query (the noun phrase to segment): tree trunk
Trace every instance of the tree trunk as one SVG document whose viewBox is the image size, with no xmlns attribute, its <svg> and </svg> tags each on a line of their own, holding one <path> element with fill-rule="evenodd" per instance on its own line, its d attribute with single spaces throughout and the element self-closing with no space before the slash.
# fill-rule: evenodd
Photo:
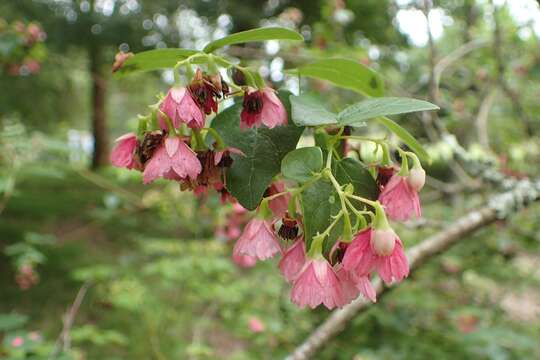
<svg viewBox="0 0 540 360">
<path fill-rule="evenodd" d="M 103 72 L 102 65 L 101 49 L 98 47 L 91 47 L 89 50 L 90 70 L 92 85 L 92 100 L 91 104 L 92 128 L 94 140 L 94 148 L 92 160 L 92 168 L 96 169 L 108 164 L 109 146 L 105 108 L 106 106 L 106 89 L 107 85 L 105 76 Z"/>
</svg>

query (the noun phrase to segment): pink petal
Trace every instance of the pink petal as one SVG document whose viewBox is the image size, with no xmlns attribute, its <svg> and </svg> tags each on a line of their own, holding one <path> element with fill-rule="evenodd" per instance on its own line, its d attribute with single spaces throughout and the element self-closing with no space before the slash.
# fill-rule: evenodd
<svg viewBox="0 0 540 360">
<path fill-rule="evenodd" d="M 269 88 L 266 88 L 262 90 L 263 92 L 263 105 L 260 117 L 263 124 L 269 128 L 273 128 L 279 126 L 286 125 L 288 122 L 288 118 L 286 110 L 280 99 L 277 96 L 274 90 Z"/>
<path fill-rule="evenodd" d="M 392 177 L 379 196 L 379 200 L 384 207 L 386 213 L 390 219 L 398 221 L 404 221 L 409 219 L 414 213 L 417 217 L 421 216 L 421 211 L 418 193 L 410 187 L 405 177 L 395 174 Z"/>
<path fill-rule="evenodd" d="M 133 133 L 129 133 L 120 137 L 116 140 L 117 144 L 112 151 L 110 155 L 110 160 L 112 165 L 118 167 L 125 167 L 131 169 L 134 165 L 134 152 L 138 144 L 137 136 Z"/>
<path fill-rule="evenodd" d="M 278 265 L 281 272 L 287 281 L 292 282 L 296 277 L 300 271 L 303 267 L 306 260 L 305 253 L 305 244 L 303 239 L 299 239 L 287 250 L 280 261 Z"/>
<path fill-rule="evenodd" d="M 174 136 L 169 136 L 164 140 L 165 146 L 168 156 L 172 158 L 177 151 L 179 146 L 179 144 L 181 141 L 178 137 Z"/>
<path fill-rule="evenodd" d="M 241 236 L 236 243 L 233 252 L 240 255 L 248 255 L 256 258 L 260 260 L 265 260 L 275 255 L 276 253 L 281 251 L 281 247 L 273 231 L 265 220 L 254 218 L 249 222 Z"/>
<path fill-rule="evenodd" d="M 380 277 L 385 283 L 389 284 L 394 281 L 398 282 L 402 280 L 409 275 L 409 267 L 407 259 L 405 255 L 401 241 L 396 237 L 396 244 L 393 252 L 390 256 L 382 257 L 378 257 L 376 266 Z"/>
<path fill-rule="evenodd" d="M 372 234 L 372 229 L 369 227 L 358 233 L 356 236 L 347 248 L 342 263 L 346 271 L 353 272 L 359 277 L 367 275 L 370 273 L 374 266 L 376 261 L 376 257 L 371 248 L 370 241 Z"/>
<path fill-rule="evenodd" d="M 177 173 L 179 177 L 184 178 L 188 177 L 195 180 L 202 169 L 201 164 L 196 155 L 183 141 L 179 141 L 178 150 L 175 154 L 171 159 L 171 165 L 173 170 Z"/>
<path fill-rule="evenodd" d="M 151 158 L 146 164 L 143 174 L 143 183 L 147 184 L 151 182 L 164 175 L 170 168 L 170 159 L 167 155 L 164 144 L 155 151 Z"/>
</svg>

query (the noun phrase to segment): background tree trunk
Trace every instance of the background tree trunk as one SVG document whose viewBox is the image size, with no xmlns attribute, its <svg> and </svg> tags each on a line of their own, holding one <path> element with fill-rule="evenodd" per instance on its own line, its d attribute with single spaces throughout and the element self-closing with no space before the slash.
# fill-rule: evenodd
<svg viewBox="0 0 540 360">
<path fill-rule="evenodd" d="M 96 169 L 108 164 L 109 146 L 105 108 L 106 106 L 106 89 L 107 85 L 105 76 L 103 72 L 101 50 L 99 47 L 90 47 L 89 51 L 90 69 L 92 85 L 92 97 L 91 104 L 92 128 L 94 140 L 94 148 L 92 160 L 92 168 Z"/>
</svg>

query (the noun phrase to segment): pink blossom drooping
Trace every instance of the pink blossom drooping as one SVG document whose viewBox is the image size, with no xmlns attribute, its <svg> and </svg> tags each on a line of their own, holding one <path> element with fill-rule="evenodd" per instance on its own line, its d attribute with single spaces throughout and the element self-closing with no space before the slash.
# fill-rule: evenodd
<svg viewBox="0 0 540 360">
<path fill-rule="evenodd" d="M 280 261 L 278 265 L 281 272 L 287 281 L 293 282 L 298 274 L 302 269 L 306 261 L 305 246 L 304 240 L 300 238 L 291 246 L 287 250 Z"/>
<path fill-rule="evenodd" d="M 169 90 L 167 95 L 161 104 L 160 109 L 171 121 L 175 128 L 179 127 L 181 123 L 186 123 L 190 128 L 199 129 L 204 127 L 205 116 L 203 112 L 191 95 L 190 91 L 186 88 L 182 87 L 174 87 Z M 160 115 L 160 127 L 164 130 L 168 130 L 167 122 Z"/>
<path fill-rule="evenodd" d="M 338 277 L 331 266 L 325 258 L 308 260 L 294 282 L 291 294 L 291 300 L 301 308 L 307 306 L 314 308 L 323 303 L 329 309 L 342 306 L 345 303 L 342 286 Z"/>
<path fill-rule="evenodd" d="M 277 126 L 286 125 L 288 122 L 288 118 L 286 110 L 281 100 L 277 97 L 276 92 L 272 89 L 267 87 L 262 89 L 248 89 L 244 95 L 243 106 L 241 117 L 240 128 L 245 129 L 264 125 L 269 128 L 273 128 Z"/>
<path fill-rule="evenodd" d="M 179 137 L 173 136 L 168 136 L 164 141 L 155 151 L 151 158 L 146 164 L 143 175 L 143 182 L 147 184 L 161 177 L 173 180 L 183 180 L 189 177 L 190 179 L 195 180 L 201 171 L 201 165 L 196 155 Z"/>
<path fill-rule="evenodd" d="M 410 186 L 406 176 L 404 177 L 398 174 L 394 174 L 379 196 L 379 200 L 384 207 L 385 212 L 390 219 L 398 221 L 407 221 L 414 213 L 417 217 L 421 217 L 421 207 L 418 192 Z"/>
<path fill-rule="evenodd" d="M 130 169 L 137 167 L 137 162 L 134 156 L 135 151 L 138 145 L 137 136 L 133 133 L 128 133 L 115 140 L 117 143 L 112 151 L 110 156 L 110 160 L 113 166 L 118 167 L 122 167 Z"/>
<path fill-rule="evenodd" d="M 394 281 L 400 281 L 407 277 L 409 272 L 409 267 L 407 259 L 404 253 L 403 246 L 400 239 L 391 229 L 381 230 L 374 230 L 370 227 L 357 234 L 346 250 L 343 260 L 343 266 L 346 271 L 353 272 L 355 277 L 360 278 L 368 275 L 373 270 L 377 271 L 382 280 L 388 284 Z"/>
<path fill-rule="evenodd" d="M 262 260 L 268 259 L 281 251 L 281 247 L 275 235 L 270 223 L 266 220 L 257 218 L 253 218 L 246 226 L 242 234 L 236 243 L 233 250 L 233 254 L 238 255 L 247 255 Z"/>
</svg>

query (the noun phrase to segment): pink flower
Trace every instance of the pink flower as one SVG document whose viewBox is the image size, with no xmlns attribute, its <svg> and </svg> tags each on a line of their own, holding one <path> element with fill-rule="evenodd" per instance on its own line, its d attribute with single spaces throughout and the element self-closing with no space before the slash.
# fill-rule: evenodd
<svg viewBox="0 0 540 360">
<path fill-rule="evenodd" d="M 400 281 L 408 276 L 409 270 L 408 262 L 404 253 L 401 241 L 393 231 L 392 229 L 380 230 L 374 230 L 370 227 L 357 234 L 355 238 L 348 246 L 342 262 L 345 270 L 354 273 L 355 278 L 360 278 L 368 275 L 372 270 L 376 270 L 383 281 L 388 284 L 393 281 Z"/>
<path fill-rule="evenodd" d="M 22 337 L 18 336 L 16 336 L 11 342 L 11 346 L 14 347 L 19 347 L 23 345 L 24 343 L 24 339 Z"/>
<path fill-rule="evenodd" d="M 288 203 L 292 196 L 288 193 L 274 198 L 269 201 L 268 204 L 273 213 L 276 218 L 280 218 L 284 216 L 288 209 Z M 271 184 L 267 191 L 267 195 L 266 193 L 265 196 L 271 196 L 285 191 L 285 185 L 283 181 L 276 181 Z"/>
<path fill-rule="evenodd" d="M 303 239 L 299 239 L 287 250 L 280 261 L 278 265 L 281 272 L 287 281 L 293 282 L 298 274 L 302 269 L 304 265 L 306 260 L 305 251 L 305 244 Z"/>
<path fill-rule="evenodd" d="M 259 333 L 264 331 L 265 330 L 265 326 L 263 322 L 258 318 L 254 316 L 251 316 L 248 322 L 248 326 L 251 332 L 255 333 Z"/>
<path fill-rule="evenodd" d="M 417 217 L 421 217 L 421 210 L 419 197 L 417 191 L 412 188 L 409 184 L 406 177 L 394 174 L 379 196 L 379 200 L 382 204 L 388 217 L 393 220 L 400 221 L 408 220 L 414 212 Z"/>
<path fill-rule="evenodd" d="M 314 308 L 323 303 L 329 309 L 342 306 L 345 302 L 342 287 L 340 281 L 331 265 L 323 258 L 310 260 L 306 263 L 294 282 L 291 294 L 291 300 L 301 308 L 307 306 Z"/>
<path fill-rule="evenodd" d="M 248 89 L 244 95 L 243 106 L 241 117 L 240 127 L 243 129 L 254 127 L 260 127 L 262 123 L 269 128 L 273 128 L 277 126 L 286 125 L 288 122 L 288 116 L 285 108 L 273 89 L 266 87 L 260 90 L 252 89 Z"/>
<path fill-rule="evenodd" d="M 199 106 L 192 97 L 189 90 L 183 87 L 172 87 L 169 91 L 167 95 L 161 104 L 160 109 L 164 114 L 168 116 L 175 128 L 179 127 L 181 123 L 186 123 L 189 127 L 197 129 L 204 127 L 205 115 Z M 160 115 L 160 125 L 163 130 L 168 130 L 168 126 L 164 119 Z"/>
<path fill-rule="evenodd" d="M 117 144 L 112 151 L 110 156 L 110 160 L 113 166 L 120 167 L 124 167 L 130 169 L 137 167 L 137 162 L 134 156 L 135 151 L 138 145 L 138 141 L 136 135 L 133 133 L 128 133 L 116 139 Z"/>
<path fill-rule="evenodd" d="M 256 258 L 260 260 L 265 260 L 275 255 L 276 253 L 281 251 L 281 247 L 269 222 L 265 220 L 257 218 L 253 218 L 246 226 L 242 234 L 234 246 L 233 253 L 237 255 L 248 255 Z"/>
<path fill-rule="evenodd" d="M 194 181 L 201 171 L 201 165 L 195 153 L 179 138 L 175 136 L 165 138 L 164 143 L 157 148 L 145 167 L 143 175 L 143 181 L 146 185 L 160 177 L 175 180 L 182 180 L 188 177 Z"/>
<path fill-rule="evenodd" d="M 236 253 L 233 252 L 232 257 L 233 262 L 238 266 L 242 268 L 250 268 L 256 265 L 257 261 L 257 258 L 248 255 L 244 255 Z"/>
</svg>

